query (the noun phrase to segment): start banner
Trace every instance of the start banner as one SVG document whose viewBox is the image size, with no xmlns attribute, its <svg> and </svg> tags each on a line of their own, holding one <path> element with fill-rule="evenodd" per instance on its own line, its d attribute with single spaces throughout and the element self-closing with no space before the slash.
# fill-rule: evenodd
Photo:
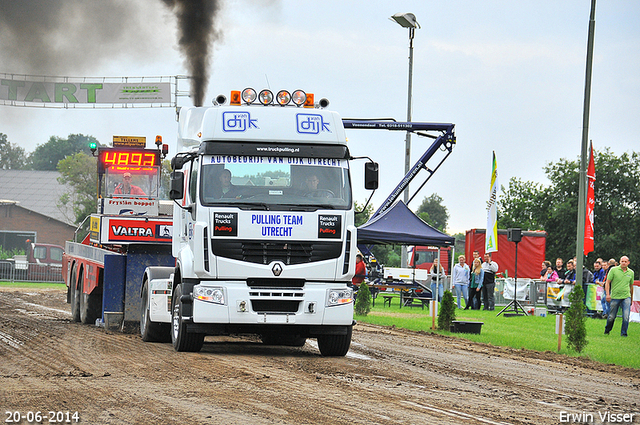
<svg viewBox="0 0 640 425">
<path fill-rule="evenodd" d="M 120 104 L 138 104 L 142 103 L 165 104 L 170 104 L 172 100 L 171 82 L 108 82 L 98 78 L 88 79 L 79 79 L 75 82 L 59 77 L 46 77 L 10 76 L 16 78 L 0 78 L 0 100 L 7 104 L 43 104 L 73 106 L 71 105 Z"/>
</svg>

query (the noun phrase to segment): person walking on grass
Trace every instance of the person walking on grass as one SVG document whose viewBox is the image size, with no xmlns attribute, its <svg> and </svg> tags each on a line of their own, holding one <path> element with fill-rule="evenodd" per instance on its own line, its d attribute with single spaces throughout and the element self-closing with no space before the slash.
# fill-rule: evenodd
<svg viewBox="0 0 640 425">
<path fill-rule="evenodd" d="M 626 337 L 629 323 L 630 312 L 630 308 L 633 301 L 633 282 L 634 272 L 629 267 L 630 261 L 627 256 L 622 256 L 620 260 L 620 265 L 611 267 L 607 275 L 605 286 L 606 298 L 607 302 L 610 302 L 610 309 L 605 328 L 605 335 L 608 335 L 612 329 L 618 312 L 620 306 L 622 310 L 622 317 L 621 336 Z"/>
</svg>

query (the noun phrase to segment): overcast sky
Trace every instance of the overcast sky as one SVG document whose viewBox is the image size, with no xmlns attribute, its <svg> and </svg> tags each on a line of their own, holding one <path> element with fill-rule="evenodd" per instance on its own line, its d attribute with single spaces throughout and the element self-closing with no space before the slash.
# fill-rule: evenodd
<svg viewBox="0 0 640 425">
<path fill-rule="evenodd" d="M 407 114 L 408 31 L 389 19 L 395 12 L 413 12 L 421 26 L 414 39 L 413 121 L 455 123 L 457 142 L 454 151 L 410 205 L 415 211 L 423 197 L 438 193 L 449 210 L 449 233 L 485 227 L 492 151 L 496 152 L 500 184 L 506 185 L 511 177 L 548 184 L 542 167 L 560 158 L 577 159 L 580 154 L 590 0 L 482 1 L 275 1 L 223 1 L 215 23 L 220 36 L 214 47 L 205 106 L 218 94 L 247 87 L 295 90 L 299 88 L 330 100 L 330 108 L 349 118 L 391 117 L 404 122 Z M 186 75 L 188 71 L 178 47 L 175 18 L 160 0 L 84 2 L 80 0 L 0 1 L 0 73 L 83 77 Z M 597 150 L 608 146 L 617 154 L 640 149 L 640 51 L 640 2 L 633 0 L 601 0 L 596 9 L 596 29 L 589 136 Z M 73 133 L 91 134 L 102 143 L 110 143 L 112 135 L 143 135 L 152 141 L 157 133 L 162 135 L 174 155 L 177 126 L 173 109 L 75 110 L 0 106 L 0 131 L 29 153 L 52 136 L 65 137 Z M 372 200 L 376 209 L 404 175 L 404 133 L 367 130 L 348 130 L 349 144 L 353 156 L 367 155 L 381 164 L 381 186 Z M 353 177 L 357 201 L 364 202 L 368 193 L 362 189 L 362 163 L 355 163 Z M 432 141 L 414 136 L 412 140 L 412 163 L 420 157 Z M 179 98 L 179 106 L 192 106 L 189 98 Z"/>
</svg>

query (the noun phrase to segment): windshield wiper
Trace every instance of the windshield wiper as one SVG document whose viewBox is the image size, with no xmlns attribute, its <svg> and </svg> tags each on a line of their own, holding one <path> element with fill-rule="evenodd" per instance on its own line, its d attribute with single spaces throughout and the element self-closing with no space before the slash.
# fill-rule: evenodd
<svg viewBox="0 0 640 425">
<path fill-rule="evenodd" d="M 255 210 L 263 210 L 267 211 L 270 210 L 269 205 L 265 203 L 260 203 L 238 202 L 233 202 L 235 203 L 230 203 L 226 206 L 236 206 L 242 209 Z"/>
</svg>

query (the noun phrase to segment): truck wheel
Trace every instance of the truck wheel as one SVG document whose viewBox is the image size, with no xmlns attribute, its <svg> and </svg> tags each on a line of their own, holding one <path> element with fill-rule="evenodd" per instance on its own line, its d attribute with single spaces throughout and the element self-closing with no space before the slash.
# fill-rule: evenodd
<svg viewBox="0 0 640 425">
<path fill-rule="evenodd" d="M 183 305 L 180 300 L 182 296 L 182 285 L 178 284 L 174 290 L 172 296 L 172 327 L 171 331 L 172 343 L 175 350 L 181 352 L 196 352 L 200 351 L 203 345 L 205 335 L 197 333 L 188 333 L 186 329 L 186 324 L 182 321 Z"/>
<path fill-rule="evenodd" d="M 77 265 L 74 265 L 72 269 L 71 275 L 70 288 L 70 300 L 71 308 L 72 320 L 76 322 L 80 322 L 80 299 L 77 286 Z"/>
<path fill-rule="evenodd" d="M 339 356 L 345 356 L 349 350 L 352 334 L 352 326 L 348 326 L 346 335 L 322 335 L 317 337 L 318 347 L 322 356 L 330 356 L 334 357 Z"/>
<path fill-rule="evenodd" d="M 101 307 L 101 296 L 96 293 L 96 289 L 92 294 L 85 293 L 85 287 L 83 275 L 80 275 L 78 285 L 79 289 L 78 292 L 79 302 L 80 322 L 83 324 L 94 324 L 100 313 Z"/>
<path fill-rule="evenodd" d="M 146 342 L 167 342 L 171 341 L 170 326 L 166 323 L 161 323 L 151 322 L 150 317 L 148 280 L 143 282 L 141 306 L 140 329 L 142 340 Z"/>
</svg>

